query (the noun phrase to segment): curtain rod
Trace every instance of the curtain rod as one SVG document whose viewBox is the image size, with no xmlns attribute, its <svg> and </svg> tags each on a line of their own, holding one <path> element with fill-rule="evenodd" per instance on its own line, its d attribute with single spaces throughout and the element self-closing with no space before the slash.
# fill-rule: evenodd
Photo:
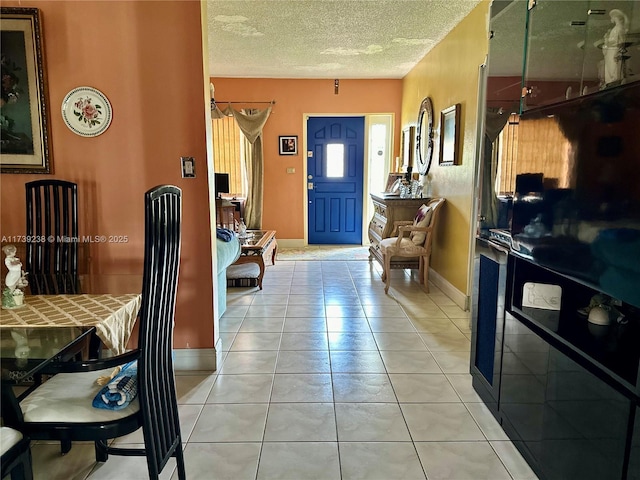
<svg viewBox="0 0 640 480">
<path fill-rule="evenodd" d="M 269 101 L 220 101 L 216 100 L 215 103 L 218 104 L 262 104 L 266 103 L 271 104 L 275 104 L 276 102 L 275 100 Z"/>
</svg>

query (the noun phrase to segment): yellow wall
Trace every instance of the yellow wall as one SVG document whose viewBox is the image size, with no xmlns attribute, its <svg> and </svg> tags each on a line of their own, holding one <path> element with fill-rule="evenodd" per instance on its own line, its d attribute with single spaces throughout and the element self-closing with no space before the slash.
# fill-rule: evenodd
<svg viewBox="0 0 640 480">
<path fill-rule="evenodd" d="M 25 182 L 41 179 L 63 179 L 78 183 L 80 235 L 126 235 L 129 242 L 92 244 L 90 270 L 95 273 L 141 275 L 144 251 L 144 192 L 159 184 L 175 184 L 183 189 L 183 217 L 182 250 L 176 315 L 175 344 L 177 348 L 213 348 L 213 318 L 212 261 L 205 131 L 208 102 L 205 97 L 200 5 L 199 1 L 14 1 L 3 0 L 2 6 L 38 7 L 41 11 L 48 86 L 47 102 L 50 116 L 53 175 L 0 174 L 0 234 L 8 236 L 25 235 Z M 96 138 L 81 138 L 69 130 L 63 122 L 60 110 L 63 99 L 72 88 L 85 85 L 100 89 L 109 99 L 113 108 L 113 120 L 108 130 Z M 179 158 L 185 155 L 196 157 L 197 179 L 181 179 Z"/>
<path fill-rule="evenodd" d="M 433 180 L 434 195 L 445 197 L 447 201 L 440 216 L 431 259 L 431 267 L 457 289 L 467 295 L 470 257 L 471 253 L 470 236 L 474 183 L 478 82 L 478 67 L 484 62 L 488 47 L 487 32 L 487 19 L 490 1 L 486 0 L 477 7 L 403 79 L 402 126 L 415 125 L 420 104 L 425 96 L 430 96 L 433 103 L 435 129 L 439 129 L 440 111 L 457 103 L 461 103 L 461 165 L 445 167 L 438 166 L 439 141 L 436 133 L 431 173 Z"/>
</svg>

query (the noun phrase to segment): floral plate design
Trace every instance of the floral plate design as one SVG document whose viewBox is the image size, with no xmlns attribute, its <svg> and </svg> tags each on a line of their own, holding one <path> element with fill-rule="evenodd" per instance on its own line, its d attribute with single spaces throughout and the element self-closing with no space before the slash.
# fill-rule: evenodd
<svg viewBox="0 0 640 480">
<path fill-rule="evenodd" d="M 99 135 L 106 131 L 110 124 L 112 119 L 112 108 L 110 102 L 104 94 L 95 88 L 84 86 L 75 88 L 66 95 L 62 103 L 62 115 L 65 123 L 69 129 L 78 135 L 86 137 L 94 137 Z"/>
</svg>

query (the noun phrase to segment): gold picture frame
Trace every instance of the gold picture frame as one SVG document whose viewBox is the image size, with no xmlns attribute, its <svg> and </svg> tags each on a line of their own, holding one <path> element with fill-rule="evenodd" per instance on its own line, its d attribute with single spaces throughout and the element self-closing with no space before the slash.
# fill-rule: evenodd
<svg viewBox="0 0 640 480">
<path fill-rule="evenodd" d="M 0 145 L 0 173 L 51 173 L 52 160 L 50 152 L 49 129 L 46 95 L 46 80 L 42 43 L 42 35 L 40 11 L 36 8 L 2 7 L 0 13 L 2 22 L 1 26 L 0 39 L 2 62 L 2 79 L 0 109 L 1 140 Z"/>
<path fill-rule="evenodd" d="M 441 166 L 456 165 L 460 164 L 459 140 L 460 134 L 460 118 L 461 104 L 456 104 L 441 111 L 440 118 L 440 146 L 439 163 Z"/>
</svg>

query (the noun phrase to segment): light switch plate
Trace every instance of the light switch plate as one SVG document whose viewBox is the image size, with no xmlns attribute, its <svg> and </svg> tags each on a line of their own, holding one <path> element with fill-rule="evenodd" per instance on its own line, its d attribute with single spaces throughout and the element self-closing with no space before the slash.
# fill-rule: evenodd
<svg viewBox="0 0 640 480">
<path fill-rule="evenodd" d="M 187 156 L 179 158 L 181 159 L 182 174 L 182 178 L 196 178 L 195 169 L 195 161 L 194 157 L 185 157 Z"/>
</svg>

